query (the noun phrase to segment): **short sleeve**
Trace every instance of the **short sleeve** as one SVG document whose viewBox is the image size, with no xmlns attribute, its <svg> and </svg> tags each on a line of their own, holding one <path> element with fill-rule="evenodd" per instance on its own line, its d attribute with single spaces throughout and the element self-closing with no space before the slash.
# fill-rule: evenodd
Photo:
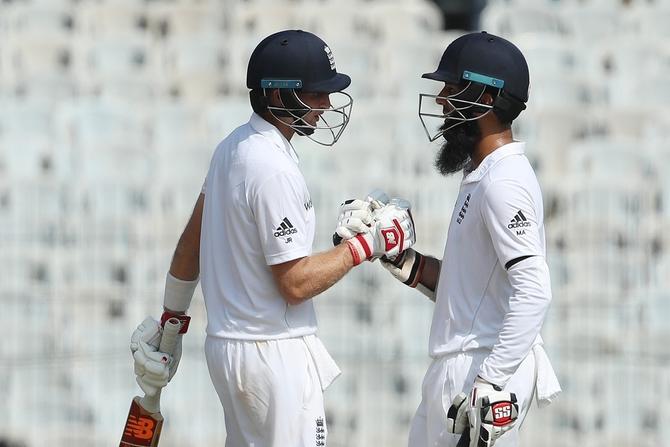
<svg viewBox="0 0 670 447">
<path fill-rule="evenodd" d="M 268 265 L 274 265 L 310 255 L 312 247 L 308 217 L 304 204 L 305 189 L 304 180 L 298 176 L 285 172 L 279 172 L 266 179 L 256 191 L 250 199 L 251 208 L 254 215 L 263 252 Z"/>
<path fill-rule="evenodd" d="M 529 256 L 544 255 L 544 249 L 540 231 L 541 222 L 537 215 L 540 207 L 534 203 L 532 194 L 519 182 L 515 180 L 499 180 L 490 184 L 485 191 L 481 207 L 483 220 L 488 230 L 499 261 L 507 270 L 510 262 L 516 259 Z"/>
</svg>

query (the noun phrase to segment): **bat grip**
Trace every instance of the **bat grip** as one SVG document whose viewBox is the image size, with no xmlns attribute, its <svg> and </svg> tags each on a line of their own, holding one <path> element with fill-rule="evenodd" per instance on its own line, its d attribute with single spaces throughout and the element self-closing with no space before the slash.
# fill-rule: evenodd
<svg viewBox="0 0 670 447">
<path fill-rule="evenodd" d="M 465 430 L 462 435 L 457 444 L 457 447 L 468 447 L 470 444 L 470 434 L 469 427 L 466 427 Z"/>
<path fill-rule="evenodd" d="M 168 319 L 165 323 L 159 346 L 159 351 L 171 355 L 173 354 L 177 341 L 177 337 L 181 327 L 181 322 L 177 317 L 173 317 Z"/>
<path fill-rule="evenodd" d="M 178 334 L 181 327 L 181 323 L 178 319 L 173 317 L 167 320 L 164 326 L 158 351 L 171 355 L 172 355 L 176 346 Z M 151 413 L 156 413 L 160 411 L 160 398 L 161 390 L 160 388 L 154 396 L 145 395 L 140 401 L 140 405 L 146 410 Z"/>
</svg>

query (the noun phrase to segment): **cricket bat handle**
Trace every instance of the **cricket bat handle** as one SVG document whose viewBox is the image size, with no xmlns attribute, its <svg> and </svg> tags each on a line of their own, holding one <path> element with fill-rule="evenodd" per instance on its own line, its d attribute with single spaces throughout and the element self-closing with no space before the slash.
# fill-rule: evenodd
<svg viewBox="0 0 670 447">
<path fill-rule="evenodd" d="M 119 447 L 157 447 L 159 441 L 164 419 L 160 412 L 159 404 L 160 398 L 160 389 L 155 396 L 145 396 L 141 398 L 137 396 L 131 401 L 131 405 L 122 437 Z M 158 350 L 161 352 L 172 355 L 176 346 L 178 333 L 181 327 L 180 321 L 176 318 L 170 318 L 164 325 L 163 332 Z"/>
<path fill-rule="evenodd" d="M 457 447 L 468 447 L 470 443 L 470 439 L 469 432 L 470 434 L 469 427 L 466 427 L 465 431 L 464 432 L 459 440 L 457 444 Z"/>
<path fill-rule="evenodd" d="M 161 352 L 171 355 L 173 354 L 177 341 L 178 334 L 181 327 L 181 323 L 178 319 L 173 317 L 167 320 L 165 323 L 158 350 Z M 158 413 L 160 410 L 160 399 L 161 389 L 153 396 L 146 395 L 140 399 L 139 404 L 149 413 Z"/>
</svg>

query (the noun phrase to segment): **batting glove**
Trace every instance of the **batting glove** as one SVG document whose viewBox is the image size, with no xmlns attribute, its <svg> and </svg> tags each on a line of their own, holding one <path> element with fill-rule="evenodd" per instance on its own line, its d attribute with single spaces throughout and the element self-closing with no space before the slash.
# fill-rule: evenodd
<svg viewBox="0 0 670 447">
<path fill-rule="evenodd" d="M 400 199 L 393 199 L 389 204 L 374 212 L 372 227 L 366 232 L 358 234 L 347 241 L 353 256 L 355 266 L 367 259 L 372 260 L 384 256 L 392 259 L 415 244 L 415 235 L 414 226 L 408 202 Z"/>
<path fill-rule="evenodd" d="M 170 381 L 176 372 L 181 357 L 182 345 L 182 335 L 177 335 L 177 342 L 173 354 L 169 355 L 158 350 L 162 334 L 161 323 L 148 316 L 137 328 L 133 333 L 131 337 L 130 349 L 134 359 L 134 369 L 136 376 L 136 380 L 141 389 L 148 395 L 153 396 Z"/>
<path fill-rule="evenodd" d="M 469 402 L 468 396 L 464 393 L 459 393 L 453 400 L 451 405 L 447 413 L 447 429 L 448 433 L 461 434 L 467 430 L 469 430 L 468 414 Z"/>
<path fill-rule="evenodd" d="M 354 237 L 359 233 L 368 232 L 373 222 L 373 213 L 389 203 L 388 195 L 380 189 L 375 189 L 369 193 L 365 200 L 357 199 L 350 199 L 341 204 L 335 233 L 333 235 L 333 243 L 336 247 L 344 239 L 350 239 Z"/>
<path fill-rule="evenodd" d="M 454 415 L 453 430 L 461 429 L 464 419 L 461 408 L 463 404 L 467 406 L 467 418 L 469 425 L 469 436 L 470 440 L 469 447 L 492 447 L 498 438 L 514 426 L 518 417 L 518 406 L 516 394 L 505 391 L 500 387 L 492 384 L 478 376 L 470 393 L 467 397 L 462 393 L 456 397 L 448 413 Z M 466 400 L 457 405 L 462 399 Z"/>
<path fill-rule="evenodd" d="M 385 256 L 380 259 L 382 266 L 388 270 L 393 276 L 401 282 L 413 288 L 417 287 L 420 280 L 425 262 L 425 257 L 420 253 L 410 248 L 401 253 L 396 258 L 392 260 Z"/>
<path fill-rule="evenodd" d="M 355 237 L 356 234 L 369 231 L 373 221 L 370 204 L 367 200 L 355 199 L 350 199 L 341 204 L 335 233 L 333 236 L 334 245 L 338 245 L 342 239 L 349 239 Z"/>
</svg>

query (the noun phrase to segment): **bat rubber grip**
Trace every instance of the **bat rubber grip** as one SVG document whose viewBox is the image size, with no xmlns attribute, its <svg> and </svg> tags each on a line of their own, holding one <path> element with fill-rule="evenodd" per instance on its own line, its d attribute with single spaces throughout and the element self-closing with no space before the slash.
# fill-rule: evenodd
<svg viewBox="0 0 670 447">
<path fill-rule="evenodd" d="M 470 434 L 469 427 L 466 427 L 464 432 L 459 440 L 457 444 L 457 447 L 468 447 L 470 444 Z"/>
<path fill-rule="evenodd" d="M 337 246 L 342 242 L 342 238 L 339 234 L 335 233 L 334 233 L 332 237 L 333 245 L 336 246 Z"/>
<path fill-rule="evenodd" d="M 171 355 L 173 354 L 177 341 L 177 337 L 179 332 L 181 328 L 181 323 L 179 319 L 172 317 L 166 321 L 163 330 L 159 347 L 158 351 Z"/>
</svg>

